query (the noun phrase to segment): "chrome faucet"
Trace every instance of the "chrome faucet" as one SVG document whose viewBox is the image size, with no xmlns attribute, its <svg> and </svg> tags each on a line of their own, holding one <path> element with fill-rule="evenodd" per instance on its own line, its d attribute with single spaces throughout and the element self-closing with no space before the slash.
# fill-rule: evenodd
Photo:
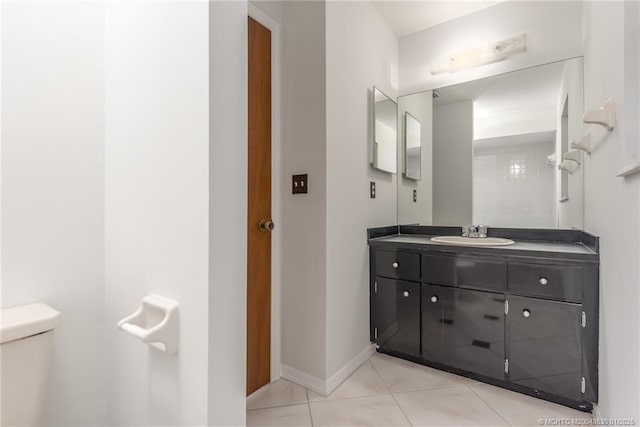
<svg viewBox="0 0 640 427">
<path fill-rule="evenodd" d="M 483 225 L 472 225 L 468 226 L 462 226 L 462 236 L 472 238 L 486 238 L 487 236 L 488 227 Z"/>
</svg>

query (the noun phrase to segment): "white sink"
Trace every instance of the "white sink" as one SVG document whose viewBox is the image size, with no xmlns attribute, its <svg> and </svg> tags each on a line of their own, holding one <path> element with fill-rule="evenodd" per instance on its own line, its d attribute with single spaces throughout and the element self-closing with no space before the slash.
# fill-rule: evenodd
<svg viewBox="0 0 640 427">
<path fill-rule="evenodd" d="M 458 236 L 440 236 L 431 238 L 431 241 L 438 243 L 454 245 L 469 246 L 504 246 L 514 244 L 514 241 L 509 239 L 503 238 L 492 237 L 480 238 L 474 238 Z"/>
</svg>

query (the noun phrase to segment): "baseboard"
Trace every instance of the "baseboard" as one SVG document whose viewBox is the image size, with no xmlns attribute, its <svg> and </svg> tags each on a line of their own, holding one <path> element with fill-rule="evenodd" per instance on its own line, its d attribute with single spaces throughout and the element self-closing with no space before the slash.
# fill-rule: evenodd
<svg viewBox="0 0 640 427">
<path fill-rule="evenodd" d="M 602 415 L 599 408 L 597 404 L 594 403 L 593 405 L 592 414 L 594 419 L 597 420 L 602 420 Z"/>
<path fill-rule="evenodd" d="M 282 367 L 282 378 L 290 381 L 322 395 L 326 395 L 326 382 L 322 379 L 311 375 L 296 369 L 283 364 Z"/>
<path fill-rule="evenodd" d="M 363 350 L 346 364 L 341 368 L 326 381 L 326 395 L 330 394 L 352 374 L 375 353 L 375 344 L 370 344 Z"/>
<path fill-rule="evenodd" d="M 326 381 L 320 378 L 311 375 L 283 364 L 282 367 L 282 376 L 283 378 L 324 396 L 328 396 L 332 392 L 365 362 L 371 355 L 375 353 L 375 347 L 372 343 L 341 368 Z"/>
</svg>

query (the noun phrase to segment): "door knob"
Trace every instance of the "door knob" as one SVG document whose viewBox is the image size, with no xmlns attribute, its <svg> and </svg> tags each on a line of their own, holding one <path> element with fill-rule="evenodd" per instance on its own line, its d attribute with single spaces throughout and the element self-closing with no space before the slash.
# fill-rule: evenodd
<svg viewBox="0 0 640 427">
<path fill-rule="evenodd" d="M 392 267 L 397 269 L 399 267 L 399 263 L 397 262 L 393 262 L 392 265 Z"/>
<path fill-rule="evenodd" d="M 438 300 L 439 299 L 438 296 L 434 295 L 430 298 L 430 300 L 431 302 L 436 303 Z"/>
<path fill-rule="evenodd" d="M 403 293 L 404 298 L 405 297 L 409 297 L 410 293 L 410 292 L 405 290 Z"/>
<path fill-rule="evenodd" d="M 271 231 L 273 230 L 275 226 L 272 220 L 260 220 L 259 225 L 259 230 L 263 232 Z"/>
<path fill-rule="evenodd" d="M 544 277 L 540 277 L 539 279 L 539 283 L 542 285 L 546 285 L 548 283 L 548 279 Z"/>
<path fill-rule="evenodd" d="M 530 317 L 531 313 L 529 309 L 524 309 L 522 313 L 525 318 L 526 318 Z"/>
</svg>

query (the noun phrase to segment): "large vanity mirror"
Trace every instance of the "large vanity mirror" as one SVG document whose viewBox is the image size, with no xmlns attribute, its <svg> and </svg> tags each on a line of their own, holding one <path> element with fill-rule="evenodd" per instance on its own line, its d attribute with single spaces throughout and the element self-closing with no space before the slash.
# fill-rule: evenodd
<svg viewBox="0 0 640 427">
<path fill-rule="evenodd" d="M 377 88 L 374 86 L 373 91 L 374 102 L 373 106 L 374 112 L 374 132 L 373 145 L 372 166 L 376 169 L 394 174 L 397 172 L 397 103 Z"/>
<path fill-rule="evenodd" d="M 583 62 L 581 57 L 567 60 L 404 96 L 398 97 L 398 119 L 399 123 L 398 154 L 399 169 L 405 173 L 398 177 L 398 224 L 409 224 L 456 226 L 470 224 L 480 224 L 496 227 L 541 228 L 583 228 L 583 153 L 570 150 L 571 141 L 578 139 L 584 131 L 582 120 L 583 108 Z M 573 158 L 571 172 L 558 169 L 568 154 Z"/>
</svg>

